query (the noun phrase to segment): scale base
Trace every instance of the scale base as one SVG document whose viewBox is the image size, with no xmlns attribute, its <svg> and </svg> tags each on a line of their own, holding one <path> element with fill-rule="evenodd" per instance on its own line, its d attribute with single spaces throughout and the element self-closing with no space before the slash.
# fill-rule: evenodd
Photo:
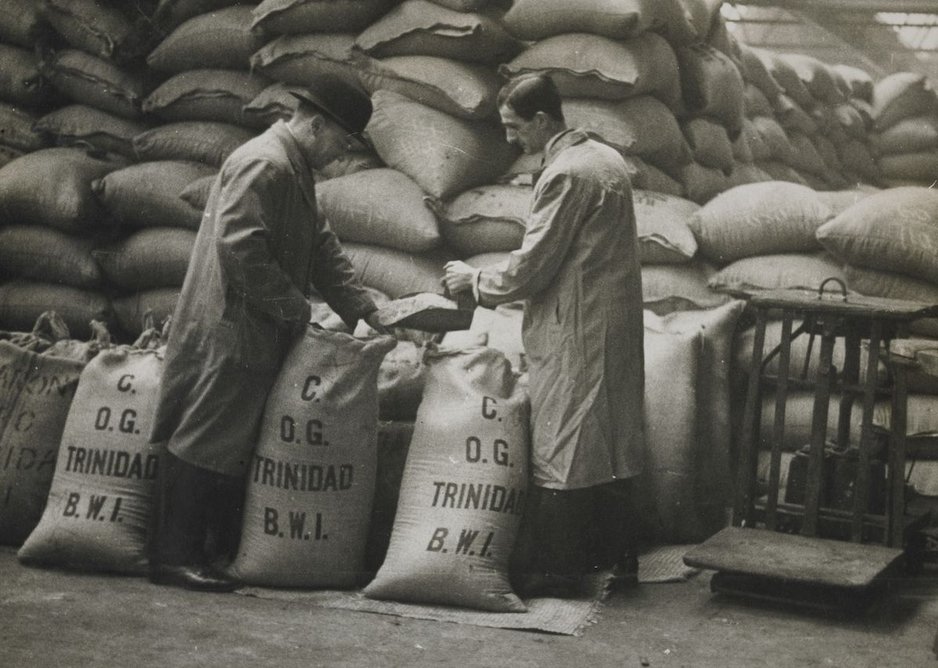
<svg viewBox="0 0 938 668">
<path fill-rule="evenodd" d="M 881 600 L 887 589 L 886 579 L 864 588 L 849 588 L 818 584 L 810 584 L 747 574 L 716 572 L 711 579 L 710 587 L 712 592 L 746 599 L 791 606 L 829 613 L 860 615 L 869 613 Z"/>
</svg>

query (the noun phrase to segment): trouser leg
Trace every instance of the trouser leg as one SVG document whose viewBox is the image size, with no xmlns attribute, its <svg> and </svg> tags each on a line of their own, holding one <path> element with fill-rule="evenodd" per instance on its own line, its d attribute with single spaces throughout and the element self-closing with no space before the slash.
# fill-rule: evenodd
<svg viewBox="0 0 938 668">
<path fill-rule="evenodd" d="M 587 546 L 590 565 L 593 570 L 605 570 L 617 565 L 621 566 L 637 552 L 638 547 L 637 540 L 638 533 L 635 512 L 633 480 L 622 480 L 590 488 L 592 492 L 592 507 L 588 523 L 590 530 Z"/>
<path fill-rule="evenodd" d="M 165 450 L 161 457 L 154 517 L 152 524 L 151 558 L 155 563 L 169 565 L 189 565 L 202 564 L 231 555 L 237 549 L 240 527 L 244 490 L 243 479 L 220 474 L 190 464 Z"/>
<path fill-rule="evenodd" d="M 209 481 L 210 493 L 206 509 L 207 557 L 210 562 L 233 560 L 239 547 L 245 491 L 245 482 L 243 478 L 211 473 Z"/>
<path fill-rule="evenodd" d="M 564 490 L 538 489 L 539 502 L 533 519 L 532 556 L 531 564 L 534 572 L 563 576 L 578 576 L 586 572 L 586 550 L 591 496 L 589 490 Z"/>
<path fill-rule="evenodd" d="M 173 565 L 189 565 L 202 563 L 206 525 L 205 502 L 205 478 L 203 470 L 185 462 L 166 450 L 161 454 L 151 544 L 151 560 L 154 564 Z"/>
</svg>

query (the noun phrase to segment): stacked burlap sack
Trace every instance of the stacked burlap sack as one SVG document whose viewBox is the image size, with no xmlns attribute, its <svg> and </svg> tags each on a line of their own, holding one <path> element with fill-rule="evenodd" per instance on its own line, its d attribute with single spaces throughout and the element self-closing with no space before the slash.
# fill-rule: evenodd
<svg viewBox="0 0 938 668">
<path fill-rule="evenodd" d="M 120 232 L 116 239 L 94 251 L 115 292 L 112 302 L 117 319 L 124 330 L 136 336 L 145 313 L 152 312 L 159 320 L 171 314 L 183 281 L 210 184 L 221 163 L 234 149 L 261 131 L 258 122 L 248 120 L 242 110 L 268 83 L 249 71 L 249 57 L 263 41 L 252 28 L 251 6 L 217 1 L 199 3 L 161 2 L 154 15 L 154 29 L 161 38 L 145 56 L 150 85 L 138 108 L 152 127 L 133 136 L 131 144 L 137 163 L 96 181 L 93 188 Z"/>
<path fill-rule="evenodd" d="M 740 186 L 720 195 L 698 211 L 691 223 L 702 253 L 722 267 L 709 282 L 714 289 L 731 292 L 768 288 L 817 289 L 825 278 L 836 277 L 845 282 L 851 294 L 938 303 L 936 263 L 938 198 L 930 189 L 916 187 L 819 193 L 798 184 L 770 183 Z M 929 369 L 929 357 L 938 345 L 938 329 L 931 319 L 912 322 L 912 339 L 894 341 L 894 355 L 924 363 L 910 375 L 908 435 L 914 458 L 935 459 L 934 438 L 937 381 Z M 809 390 L 790 391 L 786 414 L 785 467 L 793 453 L 810 441 L 814 393 Z M 735 363 L 741 374 L 735 392 L 735 401 L 741 405 L 753 344 L 753 328 L 740 332 L 735 348 Z M 819 353 L 816 345 L 810 358 L 807 336 L 796 339 L 791 358 L 791 375 L 800 375 L 806 367 L 809 379 L 815 377 Z M 761 444 L 764 473 L 773 436 L 774 397 L 767 396 L 761 408 Z M 877 402 L 873 427 L 888 431 L 891 422 L 888 401 Z M 919 476 L 928 475 L 920 490 L 932 494 L 938 492 L 930 463 L 920 462 L 915 466 Z M 772 350 L 782 338 L 782 321 L 769 321 L 766 333 L 766 350 Z M 835 433 L 839 395 L 832 397 L 828 433 Z M 843 369 L 844 357 L 842 341 L 835 348 L 834 366 Z M 854 412 L 851 434 L 858 439 L 860 415 L 858 408 Z M 767 371 L 778 370 L 777 358 Z M 885 378 L 886 368 L 880 363 L 879 373 Z M 865 374 L 866 362 L 861 358 L 861 369 Z"/>
<path fill-rule="evenodd" d="M 14 103 L 30 107 L 31 126 L 25 127 L 26 115 L 3 137 L 18 142 L 23 155 L 5 164 L 0 172 L 0 232 L 3 236 L 0 265 L 0 322 L 9 329 L 27 329 L 40 313 L 51 308 L 60 314 L 77 336 L 87 336 L 91 319 L 111 320 L 108 280 L 90 253 L 110 235 L 105 212 L 92 191 L 92 182 L 127 164 L 132 154 L 129 140 L 145 127 L 139 122 L 139 101 L 144 84 L 132 64 L 140 44 L 138 29 L 132 18 L 138 7 L 110 5 L 80 0 L 76 2 L 18 0 L 4 4 L 0 17 L 2 38 L 18 39 L 18 56 L 2 71 L 23 88 L 7 98 L 8 86 L 0 95 Z M 28 77 L 22 66 L 27 60 L 34 71 Z M 23 141 L 27 133 L 34 138 L 30 144 Z"/>
<path fill-rule="evenodd" d="M 871 143 L 877 155 L 877 164 L 882 174 L 885 184 L 890 186 L 917 185 L 931 186 L 938 178 L 938 97 L 927 79 L 923 75 L 907 72 L 900 72 L 888 76 L 877 82 L 873 88 L 872 103 L 873 132 L 871 136 Z"/>
<path fill-rule="evenodd" d="M 878 183 L 879 173 L 872 156 L 868 135 L 872 122 L 870 111 L 872 80 L 867 74 L 854 68 L 826 64 L 814 58 L 796 54 L 780 54 L 739 44 L 745 84 L 745 100 L 746 118 L 743 129 L 744 145 L 739 147 L 738 158 L 751 164 L 746 170 L 754 180 L 783 180 L 810 186 L 818 190 L 836 190 L 859 182 Z"/>
</svg>

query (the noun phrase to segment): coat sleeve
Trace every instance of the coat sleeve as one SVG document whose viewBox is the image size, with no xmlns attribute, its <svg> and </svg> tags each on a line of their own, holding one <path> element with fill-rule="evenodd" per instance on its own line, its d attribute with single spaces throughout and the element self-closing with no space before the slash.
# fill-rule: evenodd
<svg viewBox="0 0 938 668">
<path fill-rule="evenodd" d="M 316 247 L 316 251 L 312 262 L 310 281 L 330 306 L 350 328 L 354 328 L 358 319 L 375 310 L 376 306 L 367 292 L 356 278 L 353 266 L 341 247 L 338 239 L 326 221 L 321 221 Z"/>
<path fill-rule="evenodd" d="M 479 303 L 484 306 L 491 306 L 528 297 L 541 291 L 548 286 L 557 273 L 588 210 L 590 199 L 585 183 L 571 174 L 558 172 L 543 177 L 538 183 L 521 247 L 510 254 L 507 265 L 483 268 L 479 275 L 477 289 Z"/>
<path fill-rule="evenodd" d="M 304 323 L 309 317 L 310 306 L 303 293 L 282 269 L 270 250 L 271 221 L 281 210 L 284 197 L 282 180 L 277 178 L 276 167 L 264 161 L 250 161 L 224 167 L 217 197 L 216 240 L 220 265 L 229 289 L 234 291 L 252 309 L 266 314 L 279 321 L 290 324 Z"/>
</svg>

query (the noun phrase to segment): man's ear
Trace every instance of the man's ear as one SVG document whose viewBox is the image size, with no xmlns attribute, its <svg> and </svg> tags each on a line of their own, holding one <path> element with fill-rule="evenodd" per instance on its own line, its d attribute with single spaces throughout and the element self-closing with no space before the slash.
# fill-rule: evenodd
<svg viewBox="0 0 938 668">
<path fill-rule="evenodd" d="M 310 127 L 315 134 L 320 134 L 325 124 L 325 118 L 320 114 L 315 114 L 310 121 Z"/>
</svg>

